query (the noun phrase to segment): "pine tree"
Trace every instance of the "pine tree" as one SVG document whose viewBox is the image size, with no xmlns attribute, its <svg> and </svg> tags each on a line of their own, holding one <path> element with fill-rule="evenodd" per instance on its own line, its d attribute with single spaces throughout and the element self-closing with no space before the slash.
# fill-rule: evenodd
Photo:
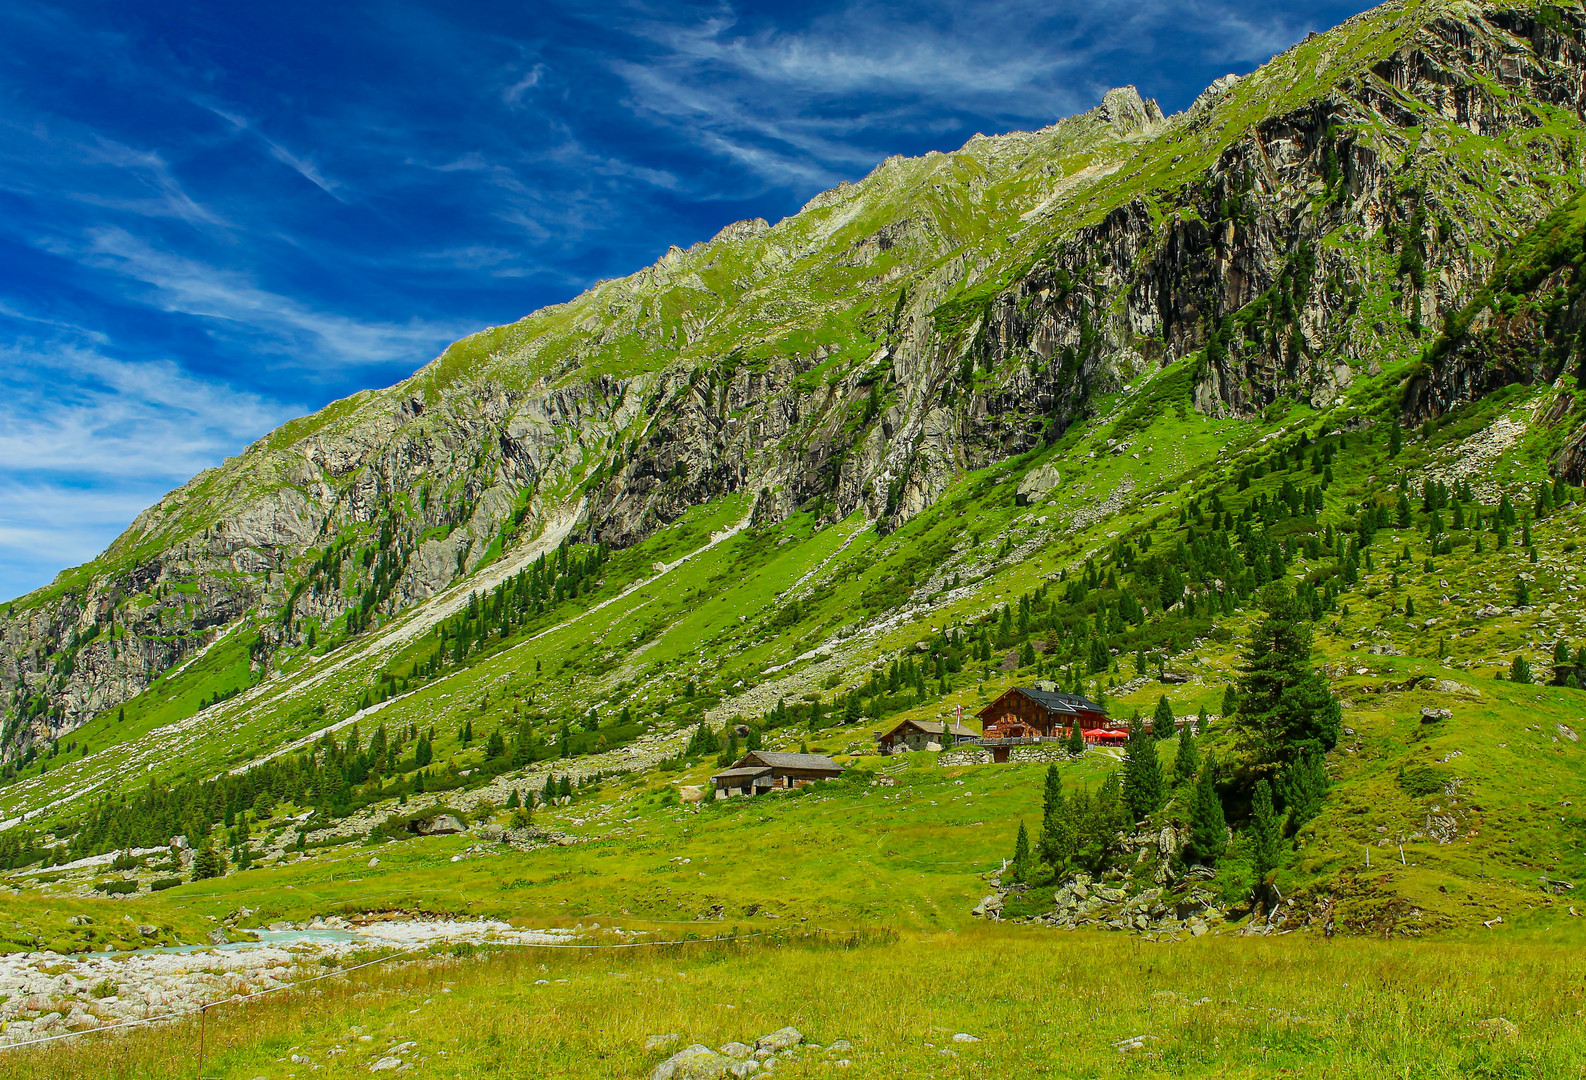
<svg viewBox="0 0 1586 1080">
<path fill-rule="evenodd" d="M 555 778 L 553 774 L 548 773 L 541 794 L 542 802 L 547 803 L 551 802 L 556 796 L 556 789 Z"/>
<path fill-rule="evenodd" d="M 1050 764 L 1046 773 L 1043 795 L 1043 816 L 1039 847 L 1041 860 L 1056 869 L 1061 867 L 1071 855 L 1073 843 L 1072 827 L 1069 818 L 1067 801 L 1062 788 L 1061 775 L 1057 765 Z"/>
<path fill-rule="evenodd" d="M 1157 740 L 1137 718 L 1131 721 L 1124 766 L 1123 797 L 1134 822 L 1145 820 L 1162 805 L 1163 785 L 1157 753 Z"/>
<path fill-rule="evenodd" d="M 1012 864 L 1013 877 L 1015 881 L 1024 881 L 1028 872 L 1030 860 L 1030 845 L 1026 827 L 1021 819 L 1018 830 Z"/>
<path fill-rule="evenodd" d="M 1528 659 L 1522 654 L 1516 654 L 1512 662 L 1509 675 L 1510 681 L 1523 684 L 1528 684 L 1532 682 L 1532 674 Z"/>
<path fill-rule="evenodd" d="M 1319 813 L 1329 784 L 1323 760 L 1320 754 L 1307 753 L 1286 767 L 1280 779 L 1280 793 L 1288 813 L 1288 829 L 1290 833 L 1296 832 Z"/>
<path fill-rule="evenodd" d="M 1199 767 L 1194 738 L 1191 733 L 1190 725 L 1186 723 L 1180 730 L 1174 763 L 1174 775 L 1176 784 L 1192 779 L 1196 774 Z"/>
<path fill-rule="evenodd" d="M 1068 736 L 1067 749 L 1071 755 L 1079 755 L 1084 753 L 1086 746 L 1083 736 L 1083 732 L 1077 719 L 1071 724 Z"/>
<path fill-rule="evenodd" d="M 206 844 L 195 853 L 191 871 L 191 881 L 197 881 L 221 877 L 225 874 L 226 865 L 224 857 L 217 852 L 211 844 Z"/>
<path fill-rule="evenodd" d="M 1155 709 L 1152 726 L 1154 736 L 1160 740 L 1172 737 L 1175 731 L 1175 718 L 1169 702 L 1165 695 L 1161 695 Z"/>
<path fill-rule="evenodd" d="M 1530 606 L 1531 601 L 1527 582 L 1522 579 L 1517 579 L 1515 589 L 1515 607 L 1526 607 Z"/>
<path fill-rule="evenodd" d="M 1406 618 L 1414 618 L 1416 613 L 1413 601 L 1413 597 L 1406 597 L 1404 614 Z"/>
<path fill-rule="evenodd" d="M 1402 450 L 1402 432 L 1397 420 L 1393 418 L 1390 423 L 1388 454 L 1390 458 L 1396 457 Z"/>
<path fill-rule="evenodd" d="M 514 809 L 520 807 L 520 801 L 517 789 L 512 789 L 505 804 L 505 809 Z"/>
<path fill-rule="evenodd" d="M 569 798 L 573 795 L 570 774 L 564 774 L 561 779 L 558 789 L 558 796 L 565 797 Z"/>
<path fill-rule="evenodd" d="M 1238 699 L 1234 684 L 1228 684 L 1225 690 L 1222 706 L 1222 716 L 1225 720 L 1238 712 Z"/>
<path fill-rule="evenodd" d="M 1198 777 L 1190 808 L 1191 827 L 1190 856 L 1195 862 L 1205 865 L 1212 865 L 1222 856 L 1227 847 L 1226 824 L 1222 804 L 1216 789 L 1216 760 L 1214 752 L 1208 751 Z"/>
<path fill-rule="evenodd" d="M 1252 823 L 1253 859 L 1258 895 L 1265 891 L 1266 878 L 1276 867 L 1281 853 L 1282 831 L 1281 819 L 1274 807 L 1270 785 L 1264 777 L 1257 783 L 1252 803 Z"/>
<path fill-rule="evenodd" d="M 1342 710 L 1321 673 L 1311 665 L 1312 631 L 1286 582 L 1273 582 L 1262 591 L 1266 614 L 1253 630 L 1239 679 L 1237 722 L 1258 763 L 1276 763 L 1293 760 L 1307 752 L 1323 753 L 1336 745 Z"/>
</svg>

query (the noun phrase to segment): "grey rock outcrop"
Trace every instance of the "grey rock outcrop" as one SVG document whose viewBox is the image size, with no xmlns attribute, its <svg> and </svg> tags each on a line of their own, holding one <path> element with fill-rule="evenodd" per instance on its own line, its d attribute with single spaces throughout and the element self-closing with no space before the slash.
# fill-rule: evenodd
<svg viewBox="0 0 1586 1080">
<path fill-rule="evenodd" d="M 1245 79 L 1217 80 L 1188 112 L 1170 118 L 1128 86 L 1108 92 L 1098 107 L 1040 132 L 974 139 L 956 154 L 887 160 L 863 181 L 824 192 L 784 223 L 741 222 L 628 278 L 600 283 L 576 300 L 467 338 L 396 387 L 361 393 L 277 430 L 146 510 L 100 558 L 0 611 L 0 751 L 12 761 L 128 700 L 204 648 L 243 648 L 256 678 L 281 650 L 391 619 L 570 513 L 570 538 L 629 546 L 710 499 L 743 492 L 761 525 L 807 509 L 826 521 L 860 511 L 890 531 L 931 505 L 960 474 L 1051 443 L 1095 409 L 1099 395 L 1123 392 L 1119 423 L 1166 407 L 1248 415 L 1284 397 L 1323 407 L 1338 401 L 1359 373 L 1421 348 L 1421 332 L 1470 298 L 1504 245 L 1551 209 L 1553 177 L 1579 171 L 1553 140 L 1524 140 L 1541 110 L 1586 111 L 1586 15 L 1469 7 L 1437 9 L 1374 56 L 1349 51 L 1350 26 L 1283 54 Z M 1501 380 L 1550 379 L 1554 365 L 1525 357 L 1539 327 L 1518 317 L 1492 330 L 1514 344 L 1495 367 L 1492 348 L 1461 341 L 1422 374 L 1407 398 L 1411 415 L 1436 415 Z M 1014 176 L 1030 186 L 991 228 L 974 219 L 993 185 Z M 813 298 L 809 282 L 865 271 L 836 299 Z M 1585 433 L 1562 453 L 1554 470 L 1580 483 Z M 1489 140 L 1480 162 L 1469 157 L 1468 135 Z M 1130 179 L 1149 166 L 1160 179 L 1148 190 Z M 1377 262 L 1407 268 L 1383 282 Z M 1004 238 L 1021 254 L 998 263 Z M 853 326 L 834 342 L 824 328 Z"/>
</svg>

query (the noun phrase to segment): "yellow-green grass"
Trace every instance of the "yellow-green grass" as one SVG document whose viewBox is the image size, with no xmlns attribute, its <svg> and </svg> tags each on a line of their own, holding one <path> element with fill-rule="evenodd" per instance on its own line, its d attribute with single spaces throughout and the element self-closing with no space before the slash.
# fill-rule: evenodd
<svg viewBox="0 0 1586 1080">
<path fill-rule="evenodd" d="M 1469 944 L 1302 938 L 1208 938 L 1169 946 L 1099 933 L 1043 933 L 987 926 L 871 944 L 701 944 L 666 950 L 516 950 L 496 955 L 358 972 L 268 1001 L 213 1009 L 205 1022 L 205 1078 L 360 1077 L 393 1046 L 419 1077 L 642 1077 L 670 1051 L 693 1042 L 717 1046 L 792 1025 L 823 1047 L 845 1039 L 850 1048 L 803 1052 L 774 1075 L 830 1076 L 838 1059 L 850 1077 L 1261 1077 L 1307 1075 L 1345 1078 L 1577 1077 L 1586 1051 L 1586 965 L 1581 950 L 1535 940 Z M 190 1020 L 0 1055 L 0 1078 L 197 1076 L 198 1023 Z M 650 1036 L 676 1034 L 670 1049 L 644 1049 Z"/>
</svg>

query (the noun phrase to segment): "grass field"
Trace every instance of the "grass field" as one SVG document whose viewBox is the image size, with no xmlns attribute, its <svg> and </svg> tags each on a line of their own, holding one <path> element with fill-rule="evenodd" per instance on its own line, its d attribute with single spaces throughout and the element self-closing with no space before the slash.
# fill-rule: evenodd
<svg viewBox="0 0 1586 1080">
<path fill-rule="evenodd" d="M 849 1049 L 805 1051 L 774 1069 L 778 1076 L 833 1076 L 835 1060 L 850 1062 L 839 1075 L 858 1077 L 1259 1077 L 1305 1075 L 1345 1078 L 1578 1077 L 1586 1049 L 1586 964 L 1579 946 L 1518 940 L 1497 944 L 1210 938 L 1168 946 L 1112 935 L 1030 933 L 1017 928 L 981 927 L 884 939 L 793 939 L 621 951 L 515 950 L 393 969 L 370 968 L 276 1001 L 218 1008 L 206 1019 L 204 1077 L 360 1077 L 388 1053 L 412 1065 L 411 1075 L 445 1077 L 641 1077 L 667 1054 L 693 1041 L 715 1047 L 793 1025 L 823 1048 L 844 1039 Z M 191 1021 L 0 1057 L 0 1077 L 178 1078 L 198 1075 L 198 1024 Z M 651 1035 L 678 1035 L 667 1049 L 645 1050 Z"/>
</svg>

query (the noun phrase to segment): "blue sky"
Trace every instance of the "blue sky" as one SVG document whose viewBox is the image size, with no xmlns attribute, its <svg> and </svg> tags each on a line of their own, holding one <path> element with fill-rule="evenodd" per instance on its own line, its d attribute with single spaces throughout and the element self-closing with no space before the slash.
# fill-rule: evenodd
<svg viewBox="0 0 1586 1080">
<path fill-rule="evenodd" d="M 956 149 L 972 135 L 1039 126 L 1094 105 L 1109 86 L 1133 83 L 1174 112 L 1222 72 L 1245 72 L 1295 41 L 1361 10 L 1364 4 L 1225 2 L 972 2 L 748 4 L 653 2 L 607 4 L 457 3 L 35 3 L 0 5 L 0 597 L 17 596 L 98 553 L 144 506 L 286 419 L 354 391 L 404 378 L 458 336 L 570 297 L 596 279 L 629 273 L 742 217 L 784 217 L 821 189 L 864 175 L 887 154 Z"/>
</svg>

